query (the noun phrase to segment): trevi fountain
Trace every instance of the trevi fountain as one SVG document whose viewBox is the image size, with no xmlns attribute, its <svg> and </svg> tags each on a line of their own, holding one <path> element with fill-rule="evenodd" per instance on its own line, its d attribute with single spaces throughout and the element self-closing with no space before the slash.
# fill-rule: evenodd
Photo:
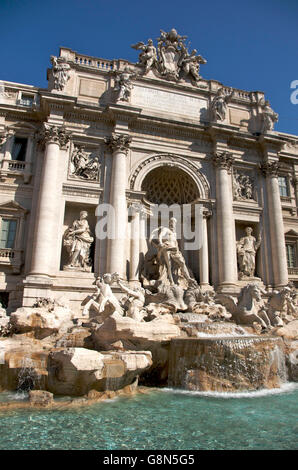
<svg viewBox="0 0 298 470">
<path fill-rule="evenodd" d="M 287 266 L 286 243 L 297 242 L 297 185 L 289 186 L 293 198 L 280 199 L 279 178 L 292 177 L 292 162 L 298 156 L 295 140 L 272 129 L 278 117 L 261 93 L 226 88 L 215 81 L 202 79 L 200 69 L 207 61 L 194 50 L 189 52 L 184 38 L 174 30 L 162 31 L 156 47 L 151 39 L 131 46 L 140 52 L 137 64 L 84 57 L 64 47 L 59 58 L 51 56 L 52 68 L 48 70 L 49 90 L 31 89 L 33 108 L 25 109 L 33 124 L 20 135 L 28 139 L 25 160 L 15 164 L 13 146 L 23 144 L 8 110 L 1 131 L 3 158 L 1 177 L 9 196 L 1 202 L 1 222 L 9 235 L 1 249 L 3 303 L 0 314 L 0 409 L 1 426 L 0 449 L 288 449 L 294 446 L 295 408 L 298 396 L 298 341 L 297 268 Z M 118 231 L 116 236 L 101 237 L 100 206 L 109 206 Z M 15 203 L 8 187 L 12 180 L 24 193 L 32 190 L 37 203 L 28 208 L 26 198 Z M 14 92 L 9 82 L 2 82 L 0 106 L 13 106 Z M 191 226 L 199 237 L 198 246 L 187 251 L 185 233 L 180 230 Z M 160 204 L 170 208 L 166 222 L 155 216 L 153 228 L 149 225 L 155 206 Z M 188 218 L 178 211 L 187 204 L 190 209 Z M 97 122 L 92 114 L 97 105 L 101 115 Z M 36 155 L 43 155 L 36 167 L 32 164 Z M 39 105 L 44 119 L 34 113 Z M 35 187 L 35 173 L 39 175 L 40 185 Z M 25 97 L 27 86 L 18 85 Z M 11 220 L 17 220 L 13 236 Z"/>
</svg>

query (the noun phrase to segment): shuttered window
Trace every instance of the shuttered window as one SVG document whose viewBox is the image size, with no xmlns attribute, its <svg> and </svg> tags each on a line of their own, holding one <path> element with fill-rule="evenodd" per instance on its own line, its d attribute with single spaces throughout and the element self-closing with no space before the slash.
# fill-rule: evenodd
<svg viewBox="0 0 298 470">
<path fill-rule="evenodd" d="M 286 246 L 287 257 L 287 261 L 288 267 L 296 267 L 296 253 L 295 244 L 291 244 L 287 243 Z"/>
<path fill-rule="evenodd" d="M 14 244 L 15 240 L 16 232 L 17 221 L 14 219 L 2 219 L 1 224 L 1 231 L 0 248 L 14 248 Z"/>
<path fill-rule="evenodd" d="M 280 196 L 284 196 L 285 197 L 289 196 L 288 184 L 287 183 L 287 178 L 283 176 L 279 176 L 281 177 L 278 177 L 279 187 L 280 192 Z"/>
</svg>

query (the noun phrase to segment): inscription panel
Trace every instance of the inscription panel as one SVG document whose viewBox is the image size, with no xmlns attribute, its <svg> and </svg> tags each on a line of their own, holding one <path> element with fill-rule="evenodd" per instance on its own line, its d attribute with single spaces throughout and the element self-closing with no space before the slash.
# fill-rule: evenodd
<svg viewBox="0 0 298 470">
<path fill-rule="evenodd" d="M 104 81 L 96 80 L 90 80 L 81 78 L 80 82 L 79 95 L 94 98 L 99 98 L 105 90 L 106 88 L 106 84 Z"/>
<path fill-rule="evenodd" d="M 207 111 L 207 100 L 202 99 L 185 95 L 180 93 L 176 93 L 134 85 L 131 96 L 131 103 L 134 105 L 155 110 L 170 112 L 176 114 L 193 117 L 199 119 Z"/>
</svg>

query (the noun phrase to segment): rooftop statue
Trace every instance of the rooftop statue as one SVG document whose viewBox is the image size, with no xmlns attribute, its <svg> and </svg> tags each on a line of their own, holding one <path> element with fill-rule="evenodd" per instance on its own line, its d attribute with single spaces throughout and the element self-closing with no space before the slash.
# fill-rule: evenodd
<svg viewBox="0 0 298 470">
<path fill-rule="evenodd" d="M 50 61 L 51 59 L 52 67 L 52 72 L 54 80 L 54 89 L 56 90 L 63 91 L 64 88 L 66 84 L 70 77 L 70 67 L 63 58 L 59 58 L 59 62 L 56 56 L 51 56 Z"/>
<path fill-rule="evenodd" d="M 122 101 L 128 101 L 131 94 L 132 86 L 132 84 L 131 79 L 135 78 L 136 74 L 134 72 L 130 71 L 128 67 L 126 65 L 124 69 L 124 70 L 116 75 L 115 81 L 115 85 L 114 89 L 117 93 L 117 100 Z"/>
<path fill-rule="evenodd" d="M 148 44 L 146 46 L 143 42 L 139 42 L 131 46 L 133 48 L 137 50 L 141 50 L 142 51 L 139 55 L 139 64 L 144 67 L 144 74 L 147 74 L 150 69 L 155 65 L 156 65 L 158 60 L 155 45 L 154 47 L 152 39 L 148 39 Z"/>
<path fill-rule="evenodd" d="M 137 65 L 142 66 L 144 76 L 151 70 L 153 70 L 163 77 L 169 80 L 178 81 L 184 78 L 189 78 L 193 85 L 197 86 L 200 81 L 199 68 L 200 64 L 204 64 L 207 62 L 201 55 L 197 55 L 197 51 L 195 48 L 190 54 L 185 43 L 187 36 L 180 36 L 174 28 L 168 32 L 161 30 L 160 38 L 157 38 L 157 52 L 152 40 L 149 38 L 147 46 L 142 42 L 132 45 L 133 49 L 142 50 L 139 56 L 139 61 Z"/>
<path fill-rule="evenodd" d="M 262 111 L 262 132 L 264 133 L 268 132 L 273 131 L 274 126 L 275 122 L 278 122 L 278 114 L 273 111 L 268 100 L 267 100 L 262 103 L 263 110 Z"/>
<path fill-rule="evenodd" d="M 229 94 L 228 95 L 222 87 L 220 88 L 219 88 L 216 94 L 211 103 L 211 117 L 213 121 L 224 121 L 226 117 L 227 107 L 227 102 L 231 99 L 235 92 L 231 89 Z"/>
</svg>

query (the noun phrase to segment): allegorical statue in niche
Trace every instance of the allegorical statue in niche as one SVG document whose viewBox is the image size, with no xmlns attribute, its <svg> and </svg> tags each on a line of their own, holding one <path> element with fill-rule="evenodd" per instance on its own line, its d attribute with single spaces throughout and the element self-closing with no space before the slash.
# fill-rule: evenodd
<svg viewBox="0 0 298 470">
<path fill-rule="evenodd" d="M 273 111 L 268 100 L 267 100 L 263 103 L 262 118 L 262 132 L 265 133 L 273 130 L 275 122 L 279 121 L 278 120 L 278 114 Z"/>
<path fill-rule="evenodd" d="M 227 104 L 228 102 L 232 97 L 234 93 L 234 92 L 231 88 L 229 94 L 226 94 L 226 93 L 223 88 L 219 88 L 216 94 L 211 103 L 211 117 L 213 121 L 224 121 L 226 117 L 227 108 Z"/>
<path fill-rule="evenodd" d="M 117 93 L 117 100 L 122 101 L 128 101 L 131 94 L 132 87 L 132 83 L 131 80 L 136 77 L 136 75 L 133 71 L 132 73 L 126 65 L 124 69 L 120 74 L 116 75 L 115 81 L 115 85 L 114 89 Z"/>
<path fill-rule="evenodd" d="M 92 306 L 98 314 L 103 314 L 108 309 L 107 315 L 111 314 L 115 311 L 123 316 L 124 312 L 118 300 L 113 293 L 110 286 L 114 281 L 118 279 L 118 273 L 109 274 L 111 273 L 107 273 L 102 276 L 97 278 L 95 284 L 96 291 L 93 295 L 91 299 L 85 304 L 83 311 L 83 316 L 88 316 L 90 310 Z"/>
<path fill-rule="evenodd" d="M 237 253 L 239 268 L 240 269 L 239 278 L 247 277 L 251 278 L 254 277 L 255 271 L 255 263 L 256 253 L 261 243 L 261 233 L 258 237 L 258 241 L 252 234 L 253 230 L 251 227 L 246 227 L 245 231 L 247 236 L 241 238 L 237 243 Z"/>
<path fill-rule="evenodd" d="M 87 219 L 88 213 L 85 211 L 81 211 L 79 219 L 74 221 L 71 227 L 70 227 L 65 231 L 63 239 L 63 244 L 66 248 L 68 252 L 69 256 L 68 264 L 62 269 L 66 270 L 91 271 L 90 248 L 92 243 L 94 239 L 91 235 L 89 225 Z"/>
<path fill-rule="evenodd" d="M 176 224 L 177 222 L 175 218 L 171 218 L 169 222 L 169 227 L 159 227 L 152 232 L 149 241 L 157 250 L 157 262 L 159 266 L 159 278 L 162 282 L 169 281 L 170 285 L 176 284 L 178 279 L 178 271 L 180 270 L 182 277 L 188 281 L 191 278 L 183 256 L 179 249 L 176 231 Z"/>
<path fill-rule="evenodd" d="M 65 61 L 65 59 L 60 58 L 58 63 L 58 60 L 56 56 L 51 56 L 50 61 L 51 59 L 52 67 L 52 72 L 54 80 L 54 89 L 61 91 L 63 90 L 66 84 L 70 77 L 70 67 Z"/>
<path fill-rule="evenodd" d="M 139 64 L 144 67 L 144 74 L 148 73 L 148 72 L 157 62 L 157 54 L 156 49 L 151 38 L 150 40 L 149 38 L 147 46 L 143 42 L 139 42 L 131 46 L 133 48 L 137 50 L 141 50 L 142 51 L 139 55 Z"/>
</svg>

